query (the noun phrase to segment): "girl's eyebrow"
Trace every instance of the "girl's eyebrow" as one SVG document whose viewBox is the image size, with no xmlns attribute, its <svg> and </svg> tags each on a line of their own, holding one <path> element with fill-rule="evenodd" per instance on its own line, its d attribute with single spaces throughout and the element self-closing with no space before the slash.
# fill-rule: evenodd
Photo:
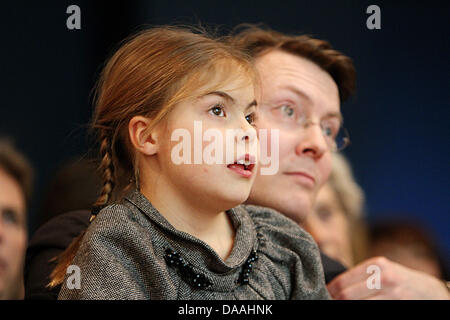
<svg viewBox="0 0 450 320">
<path fill-rule="evenodd" d="M 210 95 L 217 95 L 224 98 L 230 102 L 234 104 L 235 103 L 235 99 L 233 98 L 228 94 L 222 91 L 212 91 L 214 92 L 210 92 L 206 94 L 205 95 L 205 96 Z"/>
<path fill-rule="evenodd" d="M 224 98 L 233 104 L 235 103 L 235 99 L 228 94 L 222 91 L 213 91 L 206 94 L 205 95 L 205 96 L 210 95 L 217 95 Z M 253 106 L 257 106 L 257 102 L 256 99 L 251 102 L 250 102 L 246 108 L 246 110 Z"/>
<path fill-rule="evenodd" d="M 246 108 L 246 110 L 252 107 L 253 106 L 257 106 L 257 102 L 256 99 L 252 101 Z"/>
</svg>

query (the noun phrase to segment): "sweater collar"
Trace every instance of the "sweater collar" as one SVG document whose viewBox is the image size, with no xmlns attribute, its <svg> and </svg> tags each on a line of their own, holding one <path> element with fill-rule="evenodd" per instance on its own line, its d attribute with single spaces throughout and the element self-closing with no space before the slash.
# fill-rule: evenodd
<svg viewBox="0 0 450 320">
<path fill-rule="evenodd" d="M 229 272 L 234 269 L 238 269 L 244 264 L 251 254 L 252 250 L 256 250 L 257 240 L 255 227 L 251 218 L 247 211 L 241 206 L 226 211 L 230 218 L 235 229 L 235 236 L 233 248 L 229 256 L 225 261 L 205 242 L 185 232 L 176 229 L 150 202 L 144 195 L 137 190 L 133 190 L 125 198 L 128 202 L 144 214 L 157 225 L 170 234 L 167 238 L 174 250 L 178 251 L 188 261 L 200 269 L 206 266 L 210 270 L 219 273 Z"/>
</svg>

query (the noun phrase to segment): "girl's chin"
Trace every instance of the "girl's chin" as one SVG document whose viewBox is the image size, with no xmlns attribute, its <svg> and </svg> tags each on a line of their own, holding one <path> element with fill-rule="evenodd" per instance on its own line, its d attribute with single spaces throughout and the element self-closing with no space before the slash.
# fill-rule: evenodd
<svg viewBox="0 0 450 320">
<path fill-rule="evenodd" d="M 231 192 L 224 191 L 224 192 L 217 196 L 217 203 L 221 203 L 223 208 L 230 209 L 239 205 L 243 204 L 247 199 L 249 195 L 250 191 L 251 190 L 242 190 L 240 193 L 237 188 Z"/>
</svg>

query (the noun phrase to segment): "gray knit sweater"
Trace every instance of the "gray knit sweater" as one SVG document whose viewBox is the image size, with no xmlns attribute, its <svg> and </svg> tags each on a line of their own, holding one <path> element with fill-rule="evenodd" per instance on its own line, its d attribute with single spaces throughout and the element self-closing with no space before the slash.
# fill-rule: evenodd
<svg viewBox="0 0 450 320">
<path fill-rule="evenodd" d="M 150 203 L 140 192 L 134 191 L 120 204 L 111 205 L 101 210 L 97 217 L 88 228 L 73 263 L 80 268 L 81 288 L 68 289 L 68 273 L 59 294 L 59 299 L 263 299 L 330 299 L 325 284 L 319 251 L 312 237 L 291 220 L 268 208 L 246 205 L 227 211 L 236 231 L 234 246 L 230 255 L 225 261 L 219 257 L 213 249 L 204 242 L 186 233 L 175 229 Z"/>
</svg>

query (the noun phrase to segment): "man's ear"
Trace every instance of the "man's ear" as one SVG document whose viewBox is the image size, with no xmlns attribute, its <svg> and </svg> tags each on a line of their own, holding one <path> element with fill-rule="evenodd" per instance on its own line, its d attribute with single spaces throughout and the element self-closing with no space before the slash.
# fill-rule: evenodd
<svg viewBox="0 0 450 320">
<path fill-rule="evenodd" d="M 130 140 L 136 150 L 145 155 L 155 155 L 158 151 L 158 146 L 159 146 L 157 137 L 158 137 L 156 130 L 149 131 L 150 126 L 152 121 L 148 118 L 141 116 L 135 116 L 130 120 L 128 125 L 128 129 Z"/>
</svg>

